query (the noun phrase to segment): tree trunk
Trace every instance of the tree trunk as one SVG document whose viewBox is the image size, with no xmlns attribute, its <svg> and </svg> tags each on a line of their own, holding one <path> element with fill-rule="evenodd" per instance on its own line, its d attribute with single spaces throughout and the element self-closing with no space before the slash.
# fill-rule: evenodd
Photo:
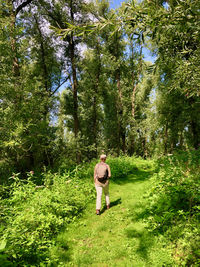
<svg viewBox="0 0 200 267">
<path fill-rule="evenodd" d="M 99 85 L 100 74 L 101 70 L 101 64 L 100 53 L 100 49 L 98 40 L 97 39 L 96 48 L 97 55 L 98 60 L 97 65 L 98 63 L 96 74 L 96 81 L 94 86 L 94 90 L 93 107 L 93 115 L 94 113 L 93 120 L 93 132 L 95 148 L 95 155 L 93 156 L 97 157 L 98 156 L 97 153 L 98 144 L 97 143 L 97 97 Z"/>
<path fill-rule="evenodd" d="M 13 3 L 15 2 L 11 0 L 8 1 L 10 12 L 10 21 L 11 33 L 10 37 L 11 49 L 13 57 L 12 71 L 13 71 L 14 82 L 15 88 L 17 92 L 16 97 L 16 104 L 21 102 L 21 96 L 18 91 L 20 80 L 19 82 L 20 74 L 20 68 L 19 61 L 17 53 L 16 33 L 16 21 L 18 13 L 25 7 L 33 1 L 34 0 L 28 0 L 24 2 L 23 2 L 15 9 Z"/>
<path fill-rule="evenodd" d="M 180 149 L 183 149 L 184 138 L 183 135 L 183 131 L 180 132 L 179 141 L 179 145 Z"/>
<path fill-rule="evenodd" d="M 79 129 L 78 108 L 78 84 L 76 71 L 75 52 L 75 46 L 73 33 L 71 33 L 69 43 L 70 56 L 72 71 L 73 85 L 72 83 L 73 99 L 73 110 L 74 128 L 74 132 L 75 138 L 77 141 L 78 137 Z M 73 1 L 71 0 L 70 3 L 70 11 L 71 21 L 73 24 L 74 20 L 73 5 Z M 81 159 L 81 156 L 80 151 L 77 151 L 76 155 L 77 159 L 77 163 L 80 163 Z"/>
<path fill-rule="evenodd" d="M 135 96 L 137 87 L 137 83 L 134 87 L 133 85 L 132 98 L 132 103 L 131 101 L 132 105 L 132 116 L 134 120 L 135 118 Z M 134 82 L 134 74 L 132 74 L 133 78 L 132 79 Z"/>
<path fill-rule="evenodd" d="M 148 155 L 147 146 L 147 141 L 146 132 L 145 135 L 143 139 L 143 154 L 144 152 L 143 156 L 145 160 L 146 159 Z"/>
<path fill-rule="evenodd" d="M 50 97 L 51 93 L 48 82 L 48 70 L 46 62 L 46 53 L 45 49 L 44 38 L 41 30 L 40 27 L 38 20 L 36 16 L 34 16 L 37 28 L 39 35 L 40 55 L 41 53 L 41 65 L 43 80 L 45 92 L 47 93 L 47 95 L 48 96 Z M 44 120 L 46 120 L 47 122 L 49 110 L 49 106 L 48 101 L 47 101 L 44 107 L 44 113 L 43 111 Z M 45 93 L 43 97 L 47 96 L 46 94 Z"/>
<path fill-rule="evenodd" d="M 9 1 L 10 15 L 10 21 L 11 35 L 10 37 L 11 49 L 13 57 L 13 63 L 12 67 L 13 75 L 15 77 L 15 81 L 20 75 L 20 70 L 19 61 L 17 55 L 16 35 L 16 15 L 17 15 L 14 9 L 13 2 L 14 1 Z"/>
<path fill-rule="evenodd" d="M 14 77 L 16 78 L 15 81 L 17 80 L 17 77 L 20 77 L 20 69 L 19 62 L 17 54 L 16 34 L 16 19 L 19 12 L 30 3 L 34 0 L 28 0 L 22 3 L 18 6 L 16 10 L 14 8 L 13 2 L 15 1 L 9 0 L 8 3 L 10 7 L 10 13 L 11 31 L 11 48 L 13 56 L 13 67 L 12 65 L 13 73 Z"/>
<path fill-rule="evenodd" d="M 41 63 L 43 72 L 44 86 L 47 93 L 49 93 L 48 78 L 48 73 L 46 61 L 46 55 L 45 51 L 44 40 L 40 27 L 38 20 L 36 16 L 34 16 L 36 23 L 36 25 L 38 30 L 40 41 L 39 39 L 40 44 L 41 58 Z"/>
<path fill-rule="evenodd" d="M 192 118 L 190 123 L 191 125 L 191 129 L 193 137 L 193 147 L 196 149 L 198 149 L 200 144 L 199 135 L 198 126 L 196 122 L 195 122 Z"/>
<path fill-rule="evenodd" d="M 133 131 L 135 116 L 135 112 L 136 94 L 139 80 L 139 76 L 141 72 L 142 66 L 142 47 L 141 45 L 140 51 L 139 66 L 137 75 L 135 74 L 134 73 L 134 61 L 133 63 L 134 57 L 134 49 L 133 42 L 131 42 L 131 63 L 132 75 L 131 73 L 132 79 L 132 87 L 131 104 L 131 112 L 132 118 L 131 125 L 132 131 Z M 134 146 L 135 146 L 134 142 L 134 138 L 132 136 L 131 141 L 131 150 L 133 154 L 134 152 Z"/>
<path fill-rule="evenodd" d="M 93 99 L 93 135 L 95 148 L 94 155 L 95 159 L 97 156 L 97 102 L 96 91 Z"/>
<path fill-rule="evenodd" d="M 122 141 L 122 150 L 124 154 L 126 151 L 126 139 L 125 130 L 123 126 L 123 110 L 122 95 L 121 86 L 120 73 L 120 69 L 118 69 L 116 73 L 117 86 L 118 92 L 118 121 L 119 141 L 120 149 L 121 147 L 121 139 Z"/>
<path fill-rule="evenodd" d="M 134 120 L 135 118 L 135 97 L 137 88 L 139 81 L 139 77 L 141 73 L 142 69 L 142 45 L 140 49 L 139 65 L 137 76 L 135 77 L 133 70 L 132 73 L 132 84 L 133 88 L 132 95 L 132 116 Z M 133 46 L 132 48 L 132 60 L 134 55 L 133 50 Z"/>
<path fill-rule="evenodd" d="M 196 99 L 192 97 L 188 99 L 191 106 L 190 117 L 190 123 L 193 140 L 192 139 L 193 147 L 196 149 L 198 149 L 200 145 L 200 138 L 199 129 L 200 127 L 198 121 L 198 117 L 195 115 L 199 113 L 199 106 L 196 105 Z"/>
<path fill-rule="evenodd" d="M 164 153 L 167 154 L 168 152 L 168 122 L 165 127 L 164 140 Z"/>
</svg>

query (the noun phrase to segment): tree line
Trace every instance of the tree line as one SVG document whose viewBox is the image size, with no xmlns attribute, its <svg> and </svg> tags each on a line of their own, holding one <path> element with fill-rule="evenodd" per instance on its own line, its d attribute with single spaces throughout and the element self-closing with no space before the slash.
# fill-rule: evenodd
<svg viewBox="0 0 200 267">
<path fill-rule="evenodd" d="M 200 123 L 199 110 L 200 78 L 199 58 L 200 54 L 199 41 L 199 16 L 200 4 L 198 0 L 188 1 L 173 0 L 131 1 L 114 10 L 109 8 L 109 1 L 53 0 L 42 1 L 28 0 L 0 0 L 0 47 L 1 59 L 0 70 L 0 172 L 6 177 L 13 172 L 24 173 L 34 168 L 40 169 L 44 166 L 55 167 L 63 164 L 67 166 L 97 157 L 102 151 L 115 156 L 122 154 L 142 156 L 143 158 L 171 153 L 178 149 L 198 149 L 200 142 Z M 147 47 L 156 58 L 154 63 L 145 60 L 144 52 Z"/>
</svg>

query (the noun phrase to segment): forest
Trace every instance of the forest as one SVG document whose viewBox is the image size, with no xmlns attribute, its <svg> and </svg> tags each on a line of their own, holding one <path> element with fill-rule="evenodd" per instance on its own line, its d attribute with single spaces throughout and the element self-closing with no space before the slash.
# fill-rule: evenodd
<svg viewBox="0 0 200 267">
<path fill-rule="evenodd" d="M 200 202 L 200 24 L 200 0 L 138 0 L 121 1 L 120 7 L 111 9 L 110 0 L 0 0 L 0 202 L 0 266 L 182 266 L 200 266 L 200 224 L 199 220 Z M 112 174 L 110 195 L 117 198 L 111 210 L 102 214 L 98 226 L 95 218 L 86 212 L 94 207 L 96 194 L 93 182 L 93 169 L 102 153 L 107 155 Z M 100 231 L 113 232 L 110 228 L 103 229 L 103 223 L 111 224 L 116 216 L 119 225 L 115 222 L 116 232 L 109 238 L 117 237 L 110 245 L 111 253 L 100 260 L 94 256 L 101 248 L 99 239 L 96 246 L 88 238 L 89 232 L 85 232 L 87 237 L 79 236 L 75 229 L 93 228 L 87 220 L 93 222 Z M 117 242 L 119 232 L 124 243 L 123 250 Z M 73 245 L 75 233 L 84 244 L 77 243 Z M 81 252 L 90 256 L 76 256 Z M 160 249 L 163 253 L 155 253 Z"/>
</svg>

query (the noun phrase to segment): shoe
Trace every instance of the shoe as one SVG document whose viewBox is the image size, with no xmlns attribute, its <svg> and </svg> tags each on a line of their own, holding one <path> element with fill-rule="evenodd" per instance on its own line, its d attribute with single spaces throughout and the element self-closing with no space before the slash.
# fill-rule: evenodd
<svg viewBox="0 0 200 267">
<path fill-rule="evenodd" d="M 110 205 L 107 205 L 107 209 L 110 209 Z"/>
<path fill-rule="evenodd" d="M 96 215 L 100 215 L 100 210 L 96 210 Z"/>
</svg>

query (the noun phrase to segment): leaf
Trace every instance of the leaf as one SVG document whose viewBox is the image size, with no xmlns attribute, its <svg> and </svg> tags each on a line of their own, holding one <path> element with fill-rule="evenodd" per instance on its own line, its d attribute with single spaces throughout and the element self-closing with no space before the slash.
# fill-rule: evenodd
<svg viewBox="0 0 200 267">
<path fill-rule="evenodd" d="M 0 251 L 5 249 L 7 242 L 6 240 L 2 240 L 0 243 Z"/>
</svg>

